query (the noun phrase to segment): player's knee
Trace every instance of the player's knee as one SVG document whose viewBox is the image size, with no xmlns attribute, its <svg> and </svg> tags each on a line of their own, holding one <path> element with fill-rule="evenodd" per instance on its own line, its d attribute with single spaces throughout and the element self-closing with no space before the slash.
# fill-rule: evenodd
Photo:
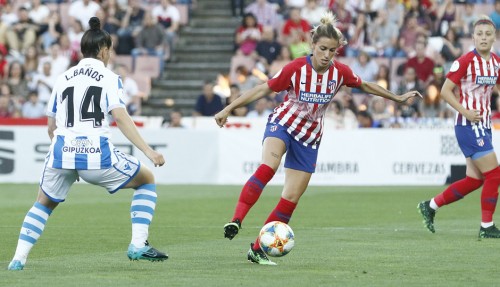
<svg viewBox="0 0 500 287">
<path fill-rule="evenodd" d="M 500 185 L 500 167 L 496 167 L 496 168 L 484 173 L 484 181 L 492 182 L 498 185 Z"/>
</svg>

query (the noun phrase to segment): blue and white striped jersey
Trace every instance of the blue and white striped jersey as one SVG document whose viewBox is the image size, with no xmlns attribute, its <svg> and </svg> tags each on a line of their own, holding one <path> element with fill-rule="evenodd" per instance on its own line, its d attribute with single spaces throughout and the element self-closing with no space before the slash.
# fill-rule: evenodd
<svg viewBox="0 0 500 287">
<path fill-rule="evenodd" d="M 48 165 L 54 168 L 63 169 L 76 169 L 80 170 L 93 169 L 108 169 L 117 161 L 113 151 L 114 147 L 110 141 L 111 134 L 110 127 L 110 111 L 116 108 L 126 108 L 121 100 L 123 92 L 123 85 L 120 77 L 105 67 L 102 61 L 90 58 L 84 58 L 76 65 L 58 77 L 48 103 L 47 116 L 55 118 L 57 127 L 50 147 Z"/>
</svg>

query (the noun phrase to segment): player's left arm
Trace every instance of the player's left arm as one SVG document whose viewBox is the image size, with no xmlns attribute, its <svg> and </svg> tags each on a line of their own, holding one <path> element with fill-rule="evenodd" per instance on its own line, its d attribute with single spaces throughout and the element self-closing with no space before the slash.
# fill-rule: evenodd
<svg viewBox="0 0 500 287">
<path fill-rule="evenodd" d="M 417 96 L 421 98 L 422 98 L 422 95 L 417 91 L 410 91 L 402 95 L 397 95 L 377 84 L 372 82 L 362 82 L 358 89 L 360 89 L 365 92 L 371 94 L 395 101 L 395 102 L 402 103 L 406 101 L 410 98 Z"/>
</svg>

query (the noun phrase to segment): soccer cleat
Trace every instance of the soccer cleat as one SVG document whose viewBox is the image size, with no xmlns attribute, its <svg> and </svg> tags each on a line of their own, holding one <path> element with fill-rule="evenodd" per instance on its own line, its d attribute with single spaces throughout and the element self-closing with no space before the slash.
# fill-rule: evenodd
<svg viewBox="0 0 500 287">
<path fill-rule="evenodd" d="M 419 212 L 422 216 L 424 220 L 423 222 L 425 227 L 430 231 L 430 232 L 435 233 L 434 224 L 434 219 L 436 211 L 432 209 L 429 205 L 430 201 L 423 201 L 418 204 L 417 208 Z"/>
<path fill-rule="evenodd" d="M 19 270 L 23 270 L 24 266 L 21 262 L 22 261 L 16 260 L 12 260 L 9 265 L 7 269 L 9 270 L 13 270 L 17 271 Z"/>
<path fill-rule="evenodd" d="M 479 238 L 500 238 L 500 230 L 494 225 L 491 226 L 486 228 L 482 227 L 480 227 L 479 234 Z"/>
<path fill-rule="evenodd" d="M 250 262 L 259 264 L 264 265 L 277 265 L 276 263 L 270 260 L 269 259 L 265 253 L 259 248 L 257 251 L 253 250 L 254 243 L 251 243 L 251 247 L 248 252 L 247 254 L 247 258 Z"/>
<path fill-rule="evenodd" d="M 150 246 L 148 241 L 146 241 L 145 246 L 141 248 L 137 248 L 132 244 L 129 245 L 127 255 L 130 260 L 138 260 L 159 261 L 163 261 L 167 259 L 168 259 L 168 255 Z"/>
<path fill-rule="evenodd" d="M 224 237 L 229 239 L 230 240 L 231 240 L 238 234 L 239 230 L 241 227 L 241 221 L 238 219 L 236 219 L 224 225 Z"/>
</svg>

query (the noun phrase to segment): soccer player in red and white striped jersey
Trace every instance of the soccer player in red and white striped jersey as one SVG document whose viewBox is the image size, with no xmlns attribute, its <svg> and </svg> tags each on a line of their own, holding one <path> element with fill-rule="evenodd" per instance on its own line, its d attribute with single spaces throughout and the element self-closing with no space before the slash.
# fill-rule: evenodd
<svg viewBox="0 0 500 287">
<path fill-rule="evenodd" d="M 455 123 L 455 132 L 458 143 L 466 159 L 466 177 L 453 183 L 444 191 L 430 200 L 419 203 L 418 208 L 424 219 L 424 224 L 431 232 L 435 233 L 434 222 L 435 212 L 440 207 L 461 199 L 468 194 L 482 186 L 481 202 L 482 218 L 479 233 L 479 238 L 500 238 L 500 232 L 493 223 L 493 216 L 498 198 L 498 189 L 500 185 L 500 167 L 492 144 L 491 125 L 491 112 L 490 105 L 492 92 L 495 86 L 500 89 L 499 71 L 500 67 L 500 57 L 491 51 L 496 35 L 495 26 L 489 17 L 483 16 L 474 23 L 473 37 L 475 49 L 458 58 L 452 65 L 442 88 L 441 95 L 457 112 Z M 458 100 L 455 96 L 454 89 L 457 88 L 460 96 Z"/>
<path fill-rule="evenodd" d="M 398 96 L 374 83 L 364 82 L 347 66 L 333 59 L 337 49 L 346 43 L 342 34 L 335 26 L 335 18 L 329 11 L 321 18 L 321 23 L 311 31 L 312 47 L 312 54 L 292 61 L 287 65 L 270 80 L 247 91 L 215 116 L 216 123 L 222 128 L 232 110 L 245 105 L 273 92 L 287 91 L 284 102 L 270 115 L 264 136 L 263 146 L 262 163 L 244 186 L 240 195 L 232 221 L 224 226 L 225 237 L 231 239 L 237 234 L 246 215 L 258 199 L 263 189 L 275 174 L 285 153 L 285 181 L 282 197 L 276 207 L 271 213 L 265 223 L 276 221 L 288 223 L 300 198 L 305 191 L 315 167 L 323 130 L 323 119 L 328 106 L 341 86 L 355 87 L 367 93 L 376 95 L 399 102 L 404 102 L 413 96 L 422 96 L 415 91 Z M 258 239 L 252 245 L 247 255 L 250 261 L 259 264 L 276 265 L 261 251 Z"/>
</svg>

